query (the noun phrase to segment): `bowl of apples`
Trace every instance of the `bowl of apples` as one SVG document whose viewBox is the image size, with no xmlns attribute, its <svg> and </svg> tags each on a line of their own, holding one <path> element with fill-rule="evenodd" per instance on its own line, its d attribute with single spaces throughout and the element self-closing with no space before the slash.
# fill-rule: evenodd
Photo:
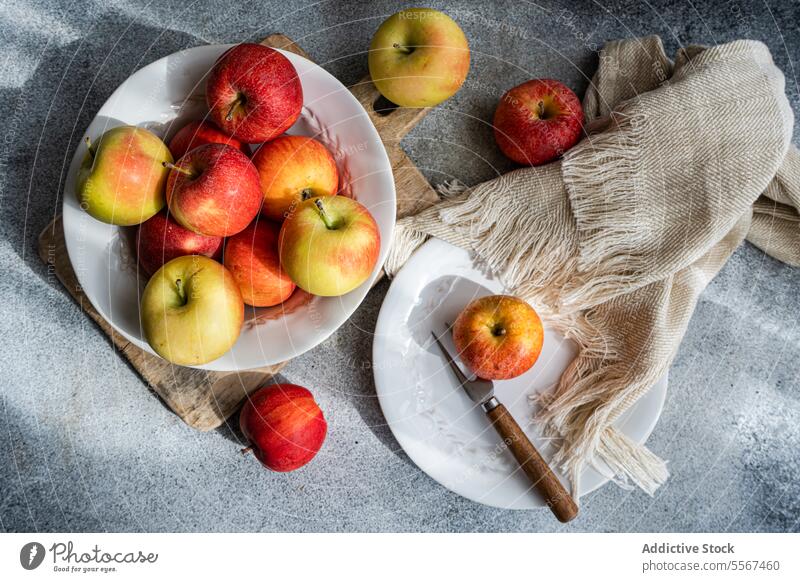
<svg viewBox="0 0 800 582">
<path fill-rule="evenodd" d="M 63 222 L 67 250 L 80 285 L 95 308 L 123 337 L 142 349 L 180 365 L 219 371 L 246 370 L 284 362 L 320 344 L 345 322 L 361 303 L 382 267 L 395 225 L 396 201 L 391 165 L 380 138 L 363 107 L 340 82 L 316 64 L 296 54 L 253 44 L 200 46 L 167 56 L 135 72 L 110 97 L 86 130 L 86 139 L 75 152 L 64 189 Z"/>
</svg>

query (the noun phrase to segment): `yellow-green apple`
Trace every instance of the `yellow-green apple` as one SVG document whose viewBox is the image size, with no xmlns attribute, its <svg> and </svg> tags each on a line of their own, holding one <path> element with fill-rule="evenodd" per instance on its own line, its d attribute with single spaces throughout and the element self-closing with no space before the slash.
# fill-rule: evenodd
<svg viewBox="0 0 800 582">
<path fill-rule="evenodd" d="M 138 262 L 144 273 L 149 276 L 156 272 L 162 265 L 177 257 L 188 255 L 201 255 L 213 258 L 217 257 L 222 249 L 223 238 L 201 235 L 184 228 L 171 218 L 165 209 L 138 226 L 136 238 L 136 252 Z"/>
<path fill-rule="evenodd" d="M 261 213 L 273 220 L 282 221 L 296 204 L 308 198 L 335 195 L 338 190 L 338 172 L 335 160 L 326 147 L 318 141 L 310 137 L 284 135 L 262 145 L 253 156 L 253 162 L 259 172 L 261 187 L 265 199 Z"/>
<path fill-rule="evenodd" d="M 180 129 L 169 142 L 169 147 L 174 159 L 178 159 L 182 157 L 189 151 L 199 146 L 214 143 L 224 144 L 237 148 L 247 155 L 249 152 L 248 146 L 232 136 L 226 134 L 216 127 L 213 123 L 206 121 L 191 121 Z"/>
<path fill-rule="evenodd" d="M 244 453 L 252 451 L 258 460 L 267 468 L 280 472 L 293 471 L 308 463 L 319 451 L 325 439 L 327 431 L 327 423 L 311 392 L 305 388 L 291 384 L 278 384 L 262 387 L 248 398 L 240 413 L 240 428 L 245 438 L 250 442 L 250 446 L 242 451 Z"/>
<path fill-rule="evenodd" d="M 267 307 L 276 305 L 288 299 L 295 289 L 295 285 L 282 268 L 279 261 L 278 242 L 280 228 L 278 224 L 263 219 L 255 221 L 241 232 L 227 239 L 224 252 L 224 264 L 238 284 L 245 303 L 255 307 Z"/>
<path fill-rule="evenodd" d="M 225 144 L 208 144 L 192 150 L 174 164 L 166 164 L 170 169 L 166 189 L 168 206 L 171 214 L 179 224 L 192 231 L 209 236 L 231 236 L 243 230 L 259 212 L 262 201 L 258 172 L 248 157 L 239 150 Z"/>
<path fill-rule="evenodd" d="M 375 85 L 382 95 L 395 104 L 406 107 L 427 107 L 437 105 L 456 93 L 466 78 L 469 70 L 470 54 L 467 39 L 458 24 L 446 14 L 432 9 L 422 8 L 412 8 L 396 13 L 381 24 L 372 39 L 368 59 L 370 75 Z"/>
<path fill-rule="evenodd" d="M 130 126 L 122 126 L 107 130 L 94 144 L 87 136 L 86 141 L 88 148 L 78 172 L 77 191 L 81 205 L 91 216 L 106 223 L 123 226 L 140 224 L 154 215 L 164 207 L 164 188 L 167 177 L 167 171 L 162 164 L 173 162 L 169 149 L 156 135 L 144 129 Z"/>
<path fill-rule="evenodd" d="M 239 288 L 231 274 L 219 263 L 205 256 L 191 255 L 176 258 L 168 262 L 151 277 L 142 296 L 141 305 L 141 320 L 145 338 L 154 351 L 168 361 L 181 365 L 201 365 L 217 359 L 230 349 L 238 339 L 243 322 L 244 305 Z"/>
<path fill-rule="evenodd" d="M 543 343 L 544 333 L 541 321 L 535 310 L 527 303 L 519 298 L 503 295 L 493 295 L 479 298 L 473 301 L 460 313 L 453 326 L 453 336 L 454 344 L 463 363 L 477 376 L 484 379 L 497 380 L 514 378 L 529 370 L 539 357 Z"/>
<path fill-rule="evenodd" d="M 245 43 L 229 49 L 216 62 L 207 80 L 206 96 L 211 118 L 223 131 L 246 143 L 258 143 L 271 140 L 283 133 L 292 126 L 300 114 L 303 103 L 302 87 L 295 68 L 287 58 L 274 49 L 259 44 Z"/>
<path fill-rule="evenodd" d="M 550 79 L 535 79 L 513 88 L 504 94 L 499 103 L 494 116 L 494 135 L 499 148 L 507 157 L 520 164 L 535 166 L 547 163 L 561 156 L 579 140 L 582 134 L 583 114 L 581 103 L 575 94 L 567 87 L 558 81 Z"/>
<path fill-rule="evenodd" d="M 300 288 L 309 293 L 322 296 L 339 296 L 351 291 L 368 279 L 373 270 L 380 251 L 380 233 L 373 217 L 363 205 L 351 198 L 336 196 L 311 198 L 297 205 L 283 223 L 279 238 L 279 253 L 281 264 L 290 277 Z"/>
</svg>

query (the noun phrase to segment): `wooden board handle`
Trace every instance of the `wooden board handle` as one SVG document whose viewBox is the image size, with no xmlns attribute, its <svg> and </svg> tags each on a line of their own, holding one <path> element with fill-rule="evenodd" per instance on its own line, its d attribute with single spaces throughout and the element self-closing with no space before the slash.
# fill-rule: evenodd
<svg viewBox="0 0 800 582">
<path fill-rule="evenodd" d="M 547 504 L 559 520 L 564 523 L 569 522 L 578 515 L 578 507 L 574 501 L 529 439 L 508 411 L 504 405 L 500 404 L 486 413 L 495 428 L 537 490 L 544 498 Z"/>
</svg>

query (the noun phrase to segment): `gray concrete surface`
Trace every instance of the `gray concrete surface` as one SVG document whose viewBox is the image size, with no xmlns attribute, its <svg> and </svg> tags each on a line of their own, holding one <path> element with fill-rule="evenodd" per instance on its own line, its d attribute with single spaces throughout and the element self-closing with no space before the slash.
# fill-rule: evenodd
<svg viewBox="0 0 800 582">
<path fill-rule="evenodd" d="M 330 423 L 327 445 L 314 463 L 291 475 L 272 474 L 239 455 L 240 437 L 232 427 L 202 435 L 186 427 L 154 397 L 35 257 L 35 236 L 59 210 L 65 167 L 93 114 L 121 81 L 141 66 L 174 51 L 199 44 L 257 39 L 277 30 L 294 37 L 320 63 L 347 84 L 366 74 L 365 50 L 376 26 L 406 2 L 263 2 L 7 0 L 0 4 L 0 182 L 2 186 L 0 256 L 0 531 L 555 531 L 797 531 L 800 512 L 800 329 L 800 272 L 771 260 L 751 246 L 742 246 L 703 296 L 671 372 L 669 397 L 649 444 L 670 461 L 672 478 L 654 497 L 608 485 L 585 499 L 582 517 L 564 529 L 545 512 L 510 512 L 479 506 L 444 490 L 413 465 L 390 434 L 376 400 L 368 359 L 375 320 L 388 284 L 380 283 L 348 324 L 323 346 L 290 363 L 283 378 L 313 388 Z M 795 1 L 649 2 L 642 1 L 515 2 L 428 2 L 457 16 L 470 40 L 474 61 L 465 89 L 428 116 L 405 140 L 406 149 L 434 184 L 455 176 L 470 185 L 511 167 L 495 149 L 487 123 L 501 91 L 530 77 L 556 77 L 582 92 L 596 65 L 594 50 L 609 38 L 660 33 L 670 52 L 685 43 L 713 43 L 746 36 L 766 41 L 787 77 L 787 90 L 797 113 L 800 8 Z"/>
</svg>

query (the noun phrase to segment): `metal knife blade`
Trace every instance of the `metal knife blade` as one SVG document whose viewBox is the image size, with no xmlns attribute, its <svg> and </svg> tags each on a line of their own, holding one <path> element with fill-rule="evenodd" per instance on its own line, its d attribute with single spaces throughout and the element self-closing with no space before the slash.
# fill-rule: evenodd
<svg viewBox="0 0 800 582">
<path fill-rule="evenodd" d="M 470 380 L 465 376 L 456 363 L 450 353 L 442 343 L 437 335 L 432 330 L 431 334 L 461 386 L 473 402 L 481 404 L 486 411 L 497 405 L 487 407 L 487 404 L 497 402 L 493 397 L 494 387 L 492 382 L 478 378 L 474 380 Z"/>
</svg>

